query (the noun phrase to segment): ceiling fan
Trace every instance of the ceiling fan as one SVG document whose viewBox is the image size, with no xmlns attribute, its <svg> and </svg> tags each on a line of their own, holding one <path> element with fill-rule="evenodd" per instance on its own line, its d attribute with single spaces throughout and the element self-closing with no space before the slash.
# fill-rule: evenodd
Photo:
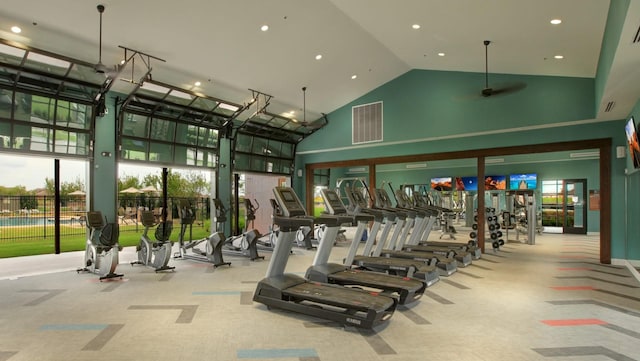
<svg viewBox="0 0 640 361">
<path fill-rule="evenodd" d="M 499 88 L 493 88 L 489 86 L 489 81 L 488 58 L 488 48 L 490 43 L 491 45 L 491 40 L 484 40 L 485 50 L 485 87 L 482 89 L 481 94 L 483 97 L 487 97 L 506 94 L 515 92 L 524 89 L 527 85 L 523 83 L 517 83 L 509 85 L 502 86 Z"/>
<path fill-rule="evenodd" d="M 326 114 L 322 113 L 322 117 L 316 121 L 308 122 L 306 119 L 306 94 L 307 86 L 302 87 L 303 97 L 303 120 L 301 121 L 297 120 L 293 120 L 295 124 L 299 124 L 312 130 L 318 129 L 328 124 L 328 120 Z"/>
<path fill-rule="evenodd" d="M 96 6 L 99 13 L 99 20 L 100 18 L 99 27 L 99 56 L 98 63 L 94 65 L 94 69 L 96 73 L 103 74 L 108 77 L 117 74 L 118 72 L 117 66 L 112 68 L 107 66 L 102 63 L 102 15 L 105 9 L 104 5 L 100 4 Z"/>
</svg>

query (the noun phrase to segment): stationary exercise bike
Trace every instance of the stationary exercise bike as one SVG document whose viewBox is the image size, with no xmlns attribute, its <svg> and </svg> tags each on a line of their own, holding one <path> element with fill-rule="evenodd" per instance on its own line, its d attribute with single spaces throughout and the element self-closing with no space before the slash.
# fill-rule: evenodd
<svg viewBox="0 0 640 361">
<path fill-rule="evenodd" d="M 176 267 L 168 266 L 169 259 L 171 258 L 171 254 L 173 242 L 169 241 L 173 226 L 171 222 L 165 222 L 156 223 L 153 211 L 142 211 L 141 216 L 141 221 L 145 228 L 139 244 L 136 249 L 137 251 L 138 261 L 131 262 L 132 265 L 137 264 L 142 264 L 154 268 L 156 272 L 175 270 Z M 151 241 L 148 235 L 149 228 L 156 226 L 155 235 L 156 242 Z"/>
<path fill-rule="evenodd" d="M 91 211 L 87 213 L 87 226 L 90 230 L 89 238 L 87 239 L 84 257 L 84 267 L 77 269 L 77 273 L 84 272 L 90 272 L 100 275 L 99 280 L 114 278 L 122 278 L 123 274 L 114 273 L 119 261 L 118 255 L 121 249 L 118 243 L 119 233 L 119 227 L 117 223 L 108 223 L 105 216 L 104 223 L 101 211 Z"/>
</svg>

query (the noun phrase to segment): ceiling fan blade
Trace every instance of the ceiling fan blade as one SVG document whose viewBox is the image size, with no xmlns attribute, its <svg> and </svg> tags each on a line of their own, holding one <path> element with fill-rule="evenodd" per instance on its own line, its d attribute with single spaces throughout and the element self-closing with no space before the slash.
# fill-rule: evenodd
<svg viewBox="0 0 640 361">
<path fill-rule="evenodd" d="M 526 87 L 526 84 L 521 82 L 512 84 L 505 85 L 498 87 L 489 87 L 489 80 L 488 57 L 488 47 L 492 42 L 489 40 L 484 40 L 483 43 L 485 47 L 485 86 L 482 90 L 480 94 L 483 97 L 487 97 L 494 96 L 511 93 L 522 90 Z"/>
<path fill-rule="evenodd" d="M 487 97 L 492 96 L 503 95 L 513 93 L 524 89 L 527 85 L 521 82 L 509 84 L 502 85 L 498 87 L 494 88 L 486 88 L 482 90 L 482 96 Z"/>
</svg>

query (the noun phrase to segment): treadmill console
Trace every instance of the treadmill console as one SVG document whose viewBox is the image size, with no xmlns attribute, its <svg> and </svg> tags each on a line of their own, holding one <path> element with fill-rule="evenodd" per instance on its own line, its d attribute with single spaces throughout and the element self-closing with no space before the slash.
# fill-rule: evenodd
<svg viewBox="0 0 640 361">
<path fill-rule="evenodd" d="M 421 207 L 428 207 L 429 205 L 423 195 L 418 192 L 415 192 L 414 195 L 413 195 L 416 206 Z"/>
<path fill-rule="evenodd" d="M 301 202 L 292 188 L 288 187 L 275 187 L 273 190 L 275 197 L 275 199 L 281 211 L 281 215 L 285 217 L 295 217 L 306 216 L 306 212 Z"/>
<path fill-rule="evenodd" d="M 334 215 L 343 214 L 347 214 L 347 209 L 345 208 L 336 191 L 326 188 L 320 189 L 320 191 L 325 204 L 327 210 L 330 214 Z"/>
<path fill-rule="evenodd" d="M 379 188 L 375 188 L 376 200 L 380 208 L 392 208 L 392 206 L 391 202 L 387 193 L 384 189 Z"/>
<path fill-rule="evenodd" d="M 398 206 L 405 208 L 412 208 L 412 205 L 408 194 L 406 194 L 403 190 L 399 189 L 394 192 L 395 193 Z"/>
<path fill-rule="evenodd" d="M 368 202 L 360 192 L 354 189 L 349 189 L 348 191 L 347 189 L 347 194 L 350 201 L 351 202 L 353 202 L 355 206 L 359 207 L 360 209 L 364 209 L 368 208 Z"/>
</svg>

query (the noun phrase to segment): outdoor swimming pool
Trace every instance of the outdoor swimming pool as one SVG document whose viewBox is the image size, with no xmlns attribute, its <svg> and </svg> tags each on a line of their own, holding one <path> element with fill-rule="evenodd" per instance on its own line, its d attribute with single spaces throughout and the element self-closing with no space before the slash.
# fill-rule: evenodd
<svg viewBox="0 0 640 361">
<path fill-rule="evenodd" d="M 45 222 L 49 225 L 54 225 L 54 219 L 46 217 L 0 217 L 0 227 L 5 227 L 9 226 L 13 227 L 20 226 L 44 226 Z M 60 222 L 62 224 L 79 224 L 77 219 L 61 219 Z"/>
</svg>

